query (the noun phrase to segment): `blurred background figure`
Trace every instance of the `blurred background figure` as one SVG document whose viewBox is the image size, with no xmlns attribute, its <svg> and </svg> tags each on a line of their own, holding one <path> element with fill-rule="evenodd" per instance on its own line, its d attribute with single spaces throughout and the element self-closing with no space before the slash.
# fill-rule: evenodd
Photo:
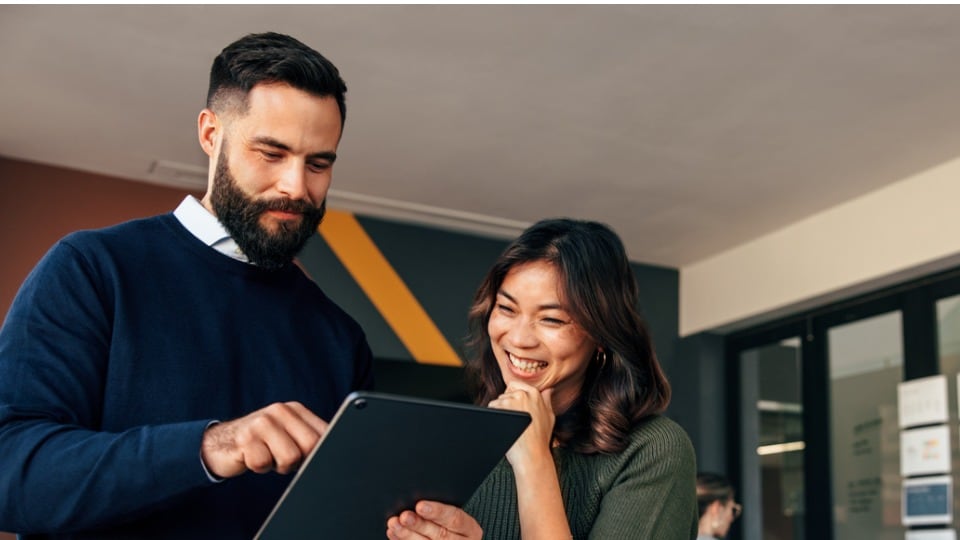
<svg viewBox="0 0 960 540">
<path fill-rule="evenodd" d="M 734 489 L 726 477 L 719 474 L 707 472 L 702 472 L 697 475 L 697 496 L 699 512 L 699 523 L 697 540 L 715 540 L 725 538 L 732 524 L 740 515 L 742 511 L 742 506 L 734 500 Z"/>
</svg>

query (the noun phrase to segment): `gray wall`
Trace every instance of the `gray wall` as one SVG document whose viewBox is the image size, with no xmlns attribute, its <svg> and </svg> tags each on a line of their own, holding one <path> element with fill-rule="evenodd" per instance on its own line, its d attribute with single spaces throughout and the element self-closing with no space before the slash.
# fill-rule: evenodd
<svg viewBox="0 0 960 540">
<path fill-rule="evenodd" d="M 726 473 L 728 466 L 727 453 L 728 431 L 727 396 L 724 338 L 718 335 L 702 333 L 680 339 L 677 348 L 677 361 L 668 372 L 673 384 L 674 396 L 668 414 L 686 429 L 696 449 L 699 470 Z"/>
</svg>

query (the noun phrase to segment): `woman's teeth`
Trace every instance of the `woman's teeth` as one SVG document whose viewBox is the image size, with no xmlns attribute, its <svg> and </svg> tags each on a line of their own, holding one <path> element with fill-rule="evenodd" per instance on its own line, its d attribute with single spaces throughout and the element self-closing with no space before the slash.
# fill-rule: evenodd
<svg viewBox="0 0 960 540">
<path fill-rule="evenodd" d="M 509 360 L 514 367 L 522 371 L 532 373 L 544 368 L 548 365 L 546 362 L 518 358 L 513 355 L 508 353 Z"/>
</svg>

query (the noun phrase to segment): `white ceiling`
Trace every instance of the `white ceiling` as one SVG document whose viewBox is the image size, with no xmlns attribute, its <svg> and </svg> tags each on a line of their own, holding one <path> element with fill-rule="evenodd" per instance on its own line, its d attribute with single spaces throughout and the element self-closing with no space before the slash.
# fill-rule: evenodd
<svg viewBox="0 0 960 540">
<path fill-rule="evenodd" d="M 331 206 L 510 235 L 525 224 L 547 216 L 565 215 L 606 221 L 621 233 L 633 260 L 680 268 L 960 155 L 960 6 L 550 5 L 294 5 L 290 6 L 162 5 L 146 6 L 0 5 L 0 155 L 139 180 L 160 181 L 149 169 L 159 160 L 201 169 L 206 163 L 196 141 L 196 116 L 204 102 L 208 64 L 224 45 L 247 33 L 270 30 L 289 33 L 321 51 L 338 65 L 349 87 L 346 131 L 339 152 Z"/>
</svg>

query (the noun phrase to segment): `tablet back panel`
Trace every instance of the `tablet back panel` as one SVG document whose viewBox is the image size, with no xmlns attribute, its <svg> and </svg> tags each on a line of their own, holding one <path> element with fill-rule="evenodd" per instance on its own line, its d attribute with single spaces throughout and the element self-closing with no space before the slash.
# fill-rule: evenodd
<svg viewBox="0 0 960 540">
<path fill-rule="evenodd" d="M 328 539 L 385 539 L 387 518 L 425 498 L 462 506 L 531 421 L 527 414 L 439 401 L 369 392 L 356 392 L 347 397 L 331 424 L 326 436 L 306 460 L 257 536 L 261 540 Z"/>
</svg>

